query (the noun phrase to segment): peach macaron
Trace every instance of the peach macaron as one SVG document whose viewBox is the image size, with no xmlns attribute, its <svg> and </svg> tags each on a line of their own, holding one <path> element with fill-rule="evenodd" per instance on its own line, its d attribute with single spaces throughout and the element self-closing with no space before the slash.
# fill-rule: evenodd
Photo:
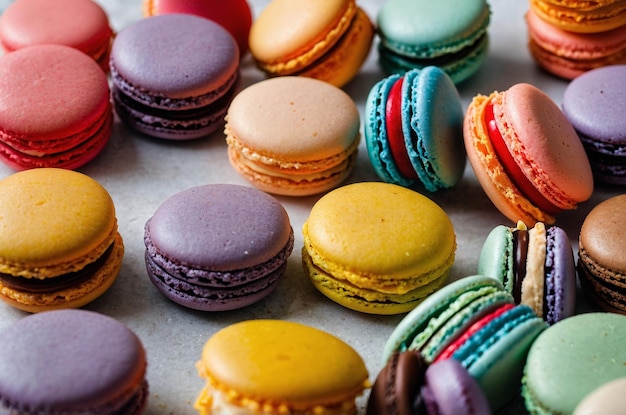
<svg viewBox="0 0 626 415">
<path fill-rule="evenodd" d="M 323 81 L 307 77 L 285 76 L 260 81 L 239 92 L 232 101 L 227 113 L 225 131 L 230 163 L 236 171 L 254 186 L 270 193 L 292 196 L 303 196 L 321 193 L 337 186 L 347 178 L 353 168 L 360 139 L 360 117 L 355 102 L 341 89 Z"/>
</svg>

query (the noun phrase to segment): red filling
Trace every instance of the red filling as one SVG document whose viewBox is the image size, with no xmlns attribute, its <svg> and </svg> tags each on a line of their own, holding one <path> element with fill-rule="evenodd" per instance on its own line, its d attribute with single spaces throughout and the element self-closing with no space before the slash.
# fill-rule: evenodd
<svg viewBox="0 0 626 415">
<path fill-rule="evenodd" d="M 404 139 L 404 135 L 402 129 L 402 94 L 403 76 L 395 82 L 390 91 L 386 105 L 386 125 L 389 145 L 393 159 L 402 175 L 409 179 L 417 179 L 418 177 L 413 167 L 409 158 Z"/>
<path fill-rule="evenodd" d="M 484 327 L 490 322 L 514 306 L 514 304 L 506 304 L 499 307 L 494 311 L 484 316 L 475 322 L 459 337 L 445 348 L 436 358 L 433 363 L 438 361 L 447 359 L 452 357 L 453 354 L 470 338 L 478 331 Z"/>
<path fill-rule="evenodd" d="M 500 132 L 497 127 L 495 120 L 493 109 L 493 104 L 489 103 L 485 109 L 484 117 L 489 137 L 497 157 L 511 180 L 523 195 L 543 211 L 553 214 L 560 212 L 561 210 L 544 197 L 524 174 L 509 151 Z"/>
</svg>

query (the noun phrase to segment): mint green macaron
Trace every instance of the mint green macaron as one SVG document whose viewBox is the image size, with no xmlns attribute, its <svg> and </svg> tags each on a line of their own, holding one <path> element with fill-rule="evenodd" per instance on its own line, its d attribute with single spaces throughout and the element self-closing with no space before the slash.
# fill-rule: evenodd
<svg viewBox="0 0 626 415">
<path fill-rule="evenodd" d="M 487 28 L 490 22 L 490 10 L 486 0 L 387 0 L 377 14 L 377 25 L 380 38 L 379 47 L 379 61 L 382 68 L 389 73 L 402 73 L 408 70 L 433 65 L 441 67 L 452 79 L 455 83 L 460 83 L 475 73 L 482 65 L 487 56 L 488 44 Z"/>
</svg>

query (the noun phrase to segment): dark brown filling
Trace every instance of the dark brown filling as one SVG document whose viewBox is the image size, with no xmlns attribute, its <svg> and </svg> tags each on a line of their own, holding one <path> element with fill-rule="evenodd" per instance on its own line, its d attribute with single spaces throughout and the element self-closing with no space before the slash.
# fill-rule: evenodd
<svg viewBox="0 0 626 415">
<path fill-rule="evenodd" d="M 60 276 L 42 279 L 17 277 L 9 274 L 0 273 L 0 284 L 12 290 L 22 292 L 37 294 L 44 294 L 62 290 L 73 286 L 87 280 L 93 276 L 103 265 L 107 261 L 113 250 L 113 243 L 100 258 L 78 271 L 65 274 Z"/>
<path fill-rule="evenodd" d="M 514 255 L 513 274 L 514 281 L 513 288 L 513 295 L 515 303 L 520 304 L 521 300 L 522 282 L 526 275 L 526 265 L 529 240 L 527 230 L 518 229 L 513 232 Z"/>
</svg>

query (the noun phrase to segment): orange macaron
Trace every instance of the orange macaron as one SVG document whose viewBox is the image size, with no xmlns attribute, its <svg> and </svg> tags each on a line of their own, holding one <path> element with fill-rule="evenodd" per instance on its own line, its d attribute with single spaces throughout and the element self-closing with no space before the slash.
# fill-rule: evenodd
<svg viewBox="0 0 626 415">
<path fill-rule="evenodd" d="M 306 76 L 326 81 L 340 87 L 349 82 L 356 74 L 368 56 L 374 37 L 374 26 L 367 14 L 357 5 L 355 0 L 327 0 L 322 3 L 315 0 L 272 0 L 261 12 L 254 21 L 250 30 L 249 45 L 251 53 L 260 68 L 271 75 L 293 75 Z"/>
</svg>

